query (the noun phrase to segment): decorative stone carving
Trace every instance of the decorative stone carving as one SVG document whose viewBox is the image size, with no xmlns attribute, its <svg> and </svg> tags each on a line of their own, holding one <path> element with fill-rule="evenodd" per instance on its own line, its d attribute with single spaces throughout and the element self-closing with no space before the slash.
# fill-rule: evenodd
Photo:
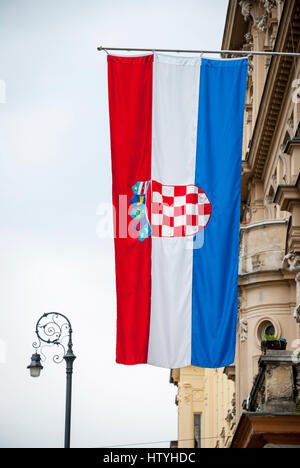
<svg viewBox="0 0 300 468">
<path fill-rule="evenodd" d="M 253 55 L 250 55 L 248 58 L 248 78 L 252 77 L 254 69 L 254 66 Z"/>
<path fill-rule="evenodd" d="M 273 209 L 272 211 L 273 205 L 273 197 L 269 195 L 265 197 L 265 206 L 267 210 L 268 214 L 268 219 L 272 219 L 273 217 Z"/>
<path fill-rule="evenodd" d="M 244 210 L 245 216 L 245 220 L 246 222 L 250 222 L 251 221 L 252 213 L 251 206 L 245 203 L 243 203 L 242 208 Z"/>
<path fill-rule="evenodd" d="M 231 428 L 233 428 L 233 427 L 236 423 L 236 393 L 234 393 L 233 396 L 231 403 L 232 405 L 232 415 L 233 417 L 232 424 Z"/>
<path fill-rule="evenodd" d="M 279 0 L 241 0 L 239 4 L 241 7 L 241 12 L 246 22 L 251 15 L 254 24 L 258 30 L 258 31 L 265 32 L 267 28 L 267 24 L 270 17 L 271 17 L 272 9 L 277 6 Z"/>
<path fill-rule="evenodd" d="M 226 417 L 225 419 L 230 426 L 231 431 L 232 430 L 236 423 L 236 395 L 234 392 L 233 397 L 231 403 L 232 407 L 228 412 Z"/>
<path fill-rule="evenodd" d="M 229 409 L 226 417 L 226 419 L 225 417 L 226 422 L 230 424 L 233 419 L 232 411 L 230 410 Z"/>
<path fill-rule="evenodd" d="M 291 139 L 293 139 L 295 131 L 294 130 L 294 120 L 293 115 L 292 117 L 288 119 L 287 124 L 287 131 L 290 136 Z"/>
<path fill-rule="evenodd" d="M 254 42 L 252 33 L 250 31 L 245 34 L 245 43 L 243 46 L 243 50 L 251 52 L 253 50 L 254 46 Z M 252 82 L 252 77 L 254 69 L 253 57 L 254 56 L 250 54 L 248 57 L 248 86 L 250 86 Z"/>
<path fill-rule="evenodd" d="M 287 183 L 287 156 L 283 151 L 280 154 L 280 159 L 282 160 L 283 166 L 283 173 L 282 178 L 285 183 Z"/>
<path fill-rule="evenodd" d="M 277 169 L 272 175 L 271 179 L 272 183 L 272 186 L 274 190 L 275 193 L 278 186 L 278 180 Z"/>
<path fill-rule="evenodd" d="M 247 320 L 243 319 L 240 319 L 240 340 L 243 344 L 243 342 L 247 341 L 248 337 L 248 324 Z"/>
<path fill-rule="evenodd" d="M 203 400 L 203 391 L 199 390 L 193 390 L 192 397 L 193 397 L 193 401 L 198 402 Z"/>
<path fill-rule="evenodd" d="M 283 268 L 296 273 L 300 272 L 300 253 L 292 252 L 291 252 L 284 257 L 283 264 Z"/>
<path fill-rule="evenodd" d="M 251 51 L 252 50 L 253 50 L 254 43 L 253 38 L 253 36 L 251 32 L 247 32 L 244 37 L 245 37 L 246 41 L 246 43 Z"/>
<path fill-rule="evenodd" d="M 284 257 L 283 264 L 283 268 L 287 270 L 296 274 L 295 278 L 296 284 L 296 306 L 294 312 L 294 318 L 296 319 L 297 323 L 300 323 L 300 254 L 295 252 L 291 252 Z"/>
<path fill-rule="evenodd" d="M 242 288 L 239 288 L 238 293 L 238 314 L 239 328 L 240 340 L 243 344 L 248 338 L 248 324 L 247 320 L 242 318 L 243 307 L 245 299 L 244 297 L 243 290 Z"/>
<path fill-rule="evenodd" d="M 242 305 L 242 293 L 240 289 L 238 291 L 238 317 L 240 317 Z"/>
<path fill-rule="evenodd" d="M 182 393 L 183 399 L 186 404 L 190 404 L 192 400 L 192 386 L 189 384 L 183 384 L 182 387 L 183 392 Z"/>
<path fill-rule="evenodd" d="M 251 10 L 253 7 L 253 1 L 251 0 L 241 0 L 239 4 L 241 7 L 241 12 L 245 20 L 246 22 L 251 14 Z"/>
</svg>

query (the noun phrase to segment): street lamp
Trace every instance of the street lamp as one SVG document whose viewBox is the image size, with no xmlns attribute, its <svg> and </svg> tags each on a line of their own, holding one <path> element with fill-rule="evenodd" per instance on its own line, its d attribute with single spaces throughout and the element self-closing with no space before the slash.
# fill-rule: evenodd
<svg viewBox="0 0 300 468">
<path fill-rule="evenodd" d="M 71 413 L 72 381 L 73 367 L 73 363 L 76 358 L 73 352 L 72 333 L 72 329 L 71 324 L 68 318 L 62 314 L 55 312 L 50 312 L 42 315 L 37 323 L 35 332 L 39 342 L 34 342 L 33 346 L 36 350 L 40 349 L 40 355 L 36 352 L 32 355 L 30 365 L 27 367 L 30 371 L 30 375 L 33 377 L 39 377 L 40 373 L 43 368 L 41 364 L 41 359 L 42 349 L 48 346 L 55 345 L 58 349 L 58 353 L 54 355 L 53 360 L 56 363 L 61 363 L 64 359 L 66 363 L 66 398 L 65 421 L 65 435 L 64 448 L 70 448 Z M 41 343 L 47 343 L 44 345 Z"/>
</svg>

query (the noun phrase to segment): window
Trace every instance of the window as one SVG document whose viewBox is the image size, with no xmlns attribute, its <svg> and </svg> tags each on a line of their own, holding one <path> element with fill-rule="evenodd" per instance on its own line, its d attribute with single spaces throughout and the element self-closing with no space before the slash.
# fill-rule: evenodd
<svg viewBox="0 0 300 468">
<path fill-rule="evenodd" d="M 275 334 L 275 329 L 273 325 L 273 324 L 270 323 L 270 324 L 266 326 L 264 331 L 264 335 L 270 335 L 274 336 Z"/>
<path fill-rule="evenodd" d="M 260 326 L 258 330 L 258 337 L 260 341 L 263 341 L 265 335 L 270 335 L 274 336 L 276 333 L 275 327 L 272 322 L 268 321 L 264 321 Z"/>
<path fill-rule="evenodd" d="M 201 414 L 194 414 L 194 448 L 196 448 L 200 449 L 201 447 Z"/>
</svg>

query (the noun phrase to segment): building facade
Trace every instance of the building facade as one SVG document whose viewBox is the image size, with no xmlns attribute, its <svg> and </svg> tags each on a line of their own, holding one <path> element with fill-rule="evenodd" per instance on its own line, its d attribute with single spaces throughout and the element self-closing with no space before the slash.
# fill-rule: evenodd
<svg viewBox="0 0 300 468">
<path fill-rule="evenodd" d="M 194 447 L 201 442 L 201 447 L 229 447 L 243 410 L 243 402 L 248 398 L 256 375 L 261 354 L 261 342 L 265 334 L 271 334 L 287 340 L 289 349 L 296 354 L 300 352 L 300 59 L 292 57 L 250 56 L 245 110 L 242 166 L 238 325 L 236 359 L 232 366 L 225 369 L 214 370 L 190 368 L 171 370 L 172 381 L 178 386 L 178 447 Z M 229 0 L 222 47 L 223 50 L 270 51 L 300 52 L 300 0 Z"/>
</svg>

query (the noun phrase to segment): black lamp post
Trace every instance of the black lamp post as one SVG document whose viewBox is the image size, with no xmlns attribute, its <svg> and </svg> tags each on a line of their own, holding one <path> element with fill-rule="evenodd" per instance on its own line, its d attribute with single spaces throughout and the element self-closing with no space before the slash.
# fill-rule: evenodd
<svg viewBox="0 0 300 468">
<path fill-rule="evenodd" d="M 37 322 L 35 331 L 38 339 L 38 342 L 33 343 L 33 347 L 37 350 L 40 349 L 40 355 L 36 352 L 32 355 L 30 365 L 26 368 L 30 369 L 30 375 L 33 377 L 38 377 L 43 367 L 41 364 L 41 356 L 43 347 L 54 345 L 58 346 L 59 352 L 53 356 L 53 361 L 56 363 L 61 363 L 64 359 L 66 363 L 66 401 L 65 424 L 65 439 L 64 448 L 70 448 L 71 413 L 72 381 L 73 367 L 73 363 L 76 358 L 73 352 L 72 333 L 71 323 L 67 317 L 59 313 L 53 312 L 45 313 Z M 41 343 L 47 343 L 44 345 Z"/>
</svg>

